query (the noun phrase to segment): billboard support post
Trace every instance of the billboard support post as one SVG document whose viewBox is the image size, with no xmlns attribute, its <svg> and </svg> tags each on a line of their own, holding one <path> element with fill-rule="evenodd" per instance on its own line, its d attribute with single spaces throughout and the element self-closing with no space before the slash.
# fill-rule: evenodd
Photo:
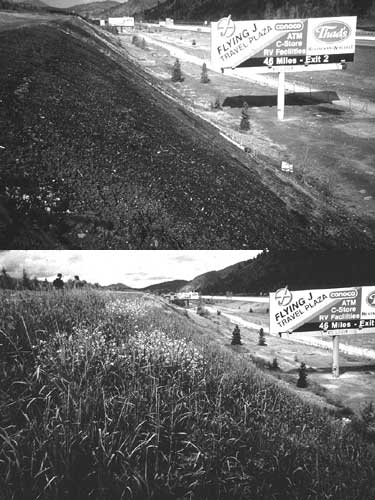
<svg viewBox="0 0 375 500">
<path fill-rule="evenodd" d="M 333 339 L 333 354 L 332 371 L 334 379 L 339 377 L 339 336 L 334 334 Z"/>
<path fill-rule="evenodd" d="M 285 74 L 284 70 L 279 72 L 278 81 L 278 87 L 277 108 L 277 114 L 278 120 L 283 120 L 284 118 L 285 96 Z"/>
</svg>

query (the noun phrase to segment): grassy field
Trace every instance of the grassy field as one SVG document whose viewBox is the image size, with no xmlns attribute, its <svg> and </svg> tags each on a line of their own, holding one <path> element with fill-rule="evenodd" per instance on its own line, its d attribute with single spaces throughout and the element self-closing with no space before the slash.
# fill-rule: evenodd
<svg viewBox="0 0 375 500">
<path fill-rule="evenodd" d="M 375 495 L 374 445 L 337 417 L 304 402 L 296 395 L 247 363 L 242 362 L 235 351 L 222 350 L 206 337 L 184 314 L 149 296 L 79 291 L 60 293 L 54 292 L 2 292 L 0 306 L 0 365 L 2 385 L 0 391 L 0 499 L 213 499 L 371 499 Z"/>
</svg>

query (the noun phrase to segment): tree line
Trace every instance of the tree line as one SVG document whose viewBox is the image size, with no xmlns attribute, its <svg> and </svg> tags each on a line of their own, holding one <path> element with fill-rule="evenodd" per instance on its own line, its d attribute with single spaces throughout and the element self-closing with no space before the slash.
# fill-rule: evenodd
<svg viewBox="0 0 375 500">
<path fill-rule="evenodd" d="M 249 0 L 245 2 L 241 0 L 167 0 L 150 9 L 145 11 L 145 18 L 150 20 L 167 17 L 171 17 L 177 20 L 184 21 L 190 20 L 215 21 L 231 14 L 234 20 L 249 19 L 299 18 L 356 15 L 361 18 L 375 16 L 375 0 L 265 0 Z"/>
<path fill-rule="evenodd" d="M 41 280 L 35 277 L 30 277 L 25 268 L 21 278 L 11 277 L 7 270 L 3 267 L 0 274 L 0 289 L 15 290 L 47 291 L 55 288 L 53 282 L 49 282 L 47 279 Z M 65 283 L 62 279 L 63 284 L 63 288 L 70 289 L 95 288 L 100 288 L 98 283 L 93 284 L 89 283 L 85 280 L 81 280 L 77 274 L 73 279 L 68 279 Z"/>
</svg>

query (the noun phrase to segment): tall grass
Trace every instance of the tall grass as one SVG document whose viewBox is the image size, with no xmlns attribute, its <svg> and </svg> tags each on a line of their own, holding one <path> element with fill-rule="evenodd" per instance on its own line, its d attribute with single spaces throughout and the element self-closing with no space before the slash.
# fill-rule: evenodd
<svg viewBox="0 0 375 500">
<path fill-rule="evenodd" d="M 42 292 L 2 292 L 0 310 L 0 371 L 1 375 L 0 426 L 0 499 L 7 499 L 229 499 L 358 499 L 375 498 L 374 467 L 375 451 L 372 445 L 319 409 L 307 404 L 231 354 L 226 354 L 204 340 L 185 316 L 179 315 L 156 300 L 146 297 L 96 292 L 71 291 L 64 293 Z"/>
</svg>

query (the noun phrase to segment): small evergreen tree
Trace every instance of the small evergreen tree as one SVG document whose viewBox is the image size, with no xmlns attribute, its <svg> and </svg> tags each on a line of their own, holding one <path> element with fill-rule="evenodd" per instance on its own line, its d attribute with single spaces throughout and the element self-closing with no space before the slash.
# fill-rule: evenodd
<svg viewBox="0 0 375 500">
<path fill-rule="evenodd" d="M 236 325 L 232 333 L 232 338 L 231 345 L 242 345 L 241 337 L 240 332 L 238 325 Z"/>
<path fill-rule="evenodd" d="M 23 269 L 22 282 L 22 288 L 27 290 L 31 290 L 32 288 L 31 280 L 30 279 L 25 269 Z"/>
<path fill-rule="evenodd" d="M 14 287 L 14 285 L 12 279 L 8 274 L 5 268 L 3 267 L 1 272 L 0 281 L 0 288 L 5 289 L 13 289 Z"/>
<path fill-rule="evenodd" d="M 280 369 L 277 358 L 276 356 L 275 359 L 274 357 L 272 363 L 269 364 L 270 371 L 271 370 L 276 371 Z"/>
<path fill-rule="evenodd" d="M 201 83 L 203 83 L 205 84 L 210 82 L 210 80 L 208 76 L 208 73 L 206 63 L 203 63 L 202 68 L 201 79 Z"/>
<path fill-rule="evenodd" d="M 248 109 L 249 109 L 247 102 L 244 102 L 241 114 L 240 130 L 246 131 L 250 129 L 249 113 Z"/>
<path fill-rule="evenodd" d="M 308 383 L 307 382 L 307 371 L 306 366 L 304 362 L 301 362 L 300 367 L 298 370 L 299 376 L 298 380 L 297 381 L 297 387 L 303 388 L 307 387 Z"/>
<path fill-rule="evenodd" d="M 267 345 L 265 340 L 265 336 L 263 328 L 260 328 L 259 332 L 258 345 L 261 346 L 265 346 Z"/>
<path fill-rule="evenodd" d="M 176 60 L 173 66 L 172 73 L 172 81 L 175 82 L 182 82 L 183 80 L 181 69 L 181 66 L 178 58 Z"/>
<path fill-rule="evenodd" d="M 222 109 L 219 95 L 218 97 L 216 97 L 214 102 L 211 101 L 211 109 Z"/>
</svg>

